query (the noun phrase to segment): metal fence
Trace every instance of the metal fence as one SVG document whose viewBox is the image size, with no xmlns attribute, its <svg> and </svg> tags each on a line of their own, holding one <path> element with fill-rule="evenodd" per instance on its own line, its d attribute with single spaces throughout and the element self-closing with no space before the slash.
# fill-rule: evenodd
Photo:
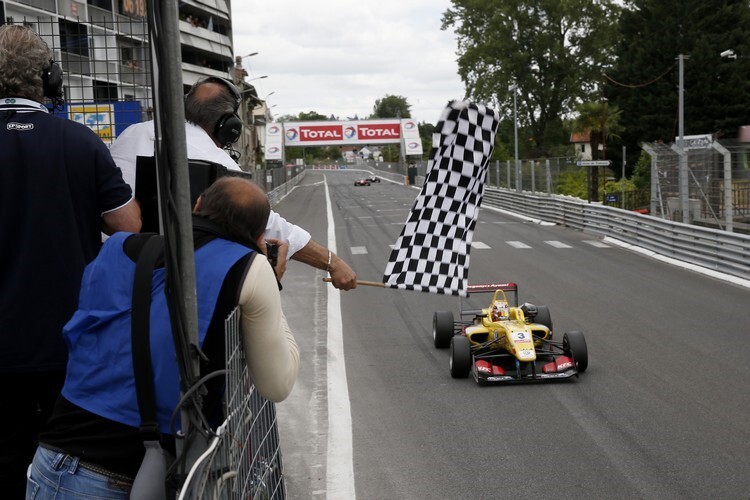
<svg viewBox="0 0 750 500">
<path fill-rule="evenodd" d="M 535 193 L 560 194 L 560 178 L 566 174 L 572 174 L 588 171 L 587 167 L 578 166 L 574 157 L 556 157 L 549 158 L 526 160 L 519 160 L 518 175 L 513 160 L 501 161 L 491 161 L 488 166 L 486 185 L 492 187 L 510 189 L 516 189 L 517 185 L 524 191 Z M 391 174 L 407 175 L 408 166 L 400 163 L 375 162 L 371 160 L 366 160 L 359 167 L 368 168 Z M 426 173 L 428 161 L 414 162 L 418 177 L 423 179 Z"/>
<path fill-rule="evenodd" d="M 54 60 L 62 66 L 65 104 L 60 107 L 52 109 L 53 113 L 88 126 L 106 143 L 110 144 L 131 124 L 153 119 L 153 102 L 148 28 L 146 20 L 122 16 L 88 5 L 88 19 L 49 16 L 29 17 L 6 17 L 5 23 L 28 25 L 41 36 L 52 50 Z M 276 168 L 251 170 L 254 180 L 269 193 L 303 171 L 302 166 L 283 166 Z"/>
<path fill-rule="evenodd" d="M 225 420 L 219 428 L 207 451 L 195 461 L 178 498 L 201 500 L 214 499 L 231 500 L 248 499 L 259 500 L 282 499 L 286 498 L 284 475 L 275 405 L 265 399 L 258 393 L 249 377 L 242 342 L 239 308 L 235 310 L 225 321 L 225 331 L 227 368 L 224 402 Z"/>
<path fill-rule="evenodd" d="M 4 21 L 11 24 L 23 24 L 29 26 L 42 37 L 52 50 L 54 60 L 60 64 L 64 71 L 63 77 L 65 104 L 51 111 L 56 114 L 84 124 L 96 132 L 105 143 L 109 144 L 130 124 L 153 118 L 148 36 L 148 29 L 145 21 L 122 16 L 105 15 L 97 16 L 99 9 L 89 7 L 89 20 L 73 19 L 66 17 L 9 17 Z"/>
<path fill-rule="evenodd" d="M 608 237 L 668 257 L 746 280 L 750 280 L 750 235 L 740 234 L 673 221 L 620 209 L 587 202 L 572 197 L 539 195 L 528 193 L 518 193 L 512 190 L 490 188 L 486 190 L 483 205 L 504 209 L 530 217 L 566 226 L 603 237 Z"/>
<path fill-rule="evenodd" d="M 514 189 L 498 188 L 486 186 L 482 206 L 502 209 L 532 218 L 554 223 L 622 242 L 656 254 L 744 280 L 750 285 L 750 235 L 678 222 L 596 203 L 590 203 L 575 197 L 525 191 L 519 193 Z M 394 181 L 404 181 L 404 176 L 391 175 Z M 424 176 L 418 178 L 417 186 L 424 182 Z"/>
<path fill-rule="evenodd" d="M 652 162 L 651 213 L 666 219 L 684 221 L 731 230 L 734 224 L 750 224 L 750 143 L 728 140 L 718 141 L 708 138 L 700 148 L 691 148 L 686 151 L 686 177 L 683 182 L 687 190 L 681 189 L 680 156 L 674 146 L 661 143 L 644 144 L 644 149 L 650 154 Z M 686 203 L 687 214 L 683 214 L 683 198 Z"/>
</svg>

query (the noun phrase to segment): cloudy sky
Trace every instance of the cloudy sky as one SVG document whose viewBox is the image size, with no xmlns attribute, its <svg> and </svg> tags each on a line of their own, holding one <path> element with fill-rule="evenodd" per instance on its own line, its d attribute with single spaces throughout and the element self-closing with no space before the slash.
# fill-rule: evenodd
<svg viewBox="0 0 750 500">
<path fill-rule="evenodd" d="M 308 2 L 264 0 L 234 0 L 232 4 L 235 54 L 241 56 L 258 51 L 256 56 L 243 58 L 243 66 L 253 79 L 267 74 L 268 78 L 252 80 L 261 98 L 273 92 L 266 100 L 274 116 L 313 111 L 329 116 L 333 114 L 341 119 L 357 116 L 363 118 L 372 114 L 375 100 L 388 95 L 404 96 L 411 105 L 412 117 L 420 121 L 435 123 L 449 99 L 464 98 L 464 88 L 457 73 L 455 37 L 452 31 L 440 31 L 442 13 L 450 6 L 450 0 L 312 0 Z"/>
</svg>

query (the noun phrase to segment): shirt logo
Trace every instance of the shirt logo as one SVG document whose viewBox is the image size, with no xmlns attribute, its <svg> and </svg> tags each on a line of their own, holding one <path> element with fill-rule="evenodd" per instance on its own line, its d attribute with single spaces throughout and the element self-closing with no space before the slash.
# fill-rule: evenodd
<svg viewBox="0 0 750 500">
<path fill-rule="evenodd" d="M 7 125 L 7 130 L 26 131 L 31 130 L 34 128 L 34 124 L 30 123 L 9 122 Z"/>
</svg>

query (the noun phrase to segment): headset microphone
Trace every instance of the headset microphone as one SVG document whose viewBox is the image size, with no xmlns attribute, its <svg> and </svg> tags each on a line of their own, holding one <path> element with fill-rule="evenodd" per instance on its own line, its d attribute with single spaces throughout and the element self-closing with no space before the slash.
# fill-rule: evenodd
<svg viewBox="0 0 750 500">
<path fill-rule="evenodd" d="M 232 159 L 236 162 L 239 162 L 240 156 L 241 158 L 241 153 L 237 150 L 231 147 L 232 146 L 228 146 L 224 148 Z"/>
</svg>

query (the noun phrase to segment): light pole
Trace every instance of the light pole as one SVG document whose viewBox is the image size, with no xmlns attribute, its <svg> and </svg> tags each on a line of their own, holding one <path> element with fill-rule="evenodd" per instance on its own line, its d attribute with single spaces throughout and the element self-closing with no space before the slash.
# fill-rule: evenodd
<svg viewBox="0 0 750 500">
<path fill-rule="evenodd" d="M 682 213 L 682 223 L 689 223 L 688 183 L 687 160 L 687 153 L 684 147 L 684 60 L 689 57 L 682 54 L 678 54 L 679 68 L 678 119 L 678 146 L 679 162 L 678 175 L 680 199 L 680 209 Z"/>
<path fill-rule="evenodd" d="M 515 165 L 516 187 L 516 191 L 520 193 L 522 189 L 521 180 L 521 170 L 519 162 L 518 151 L 518 135 L 517 112 L 517 84 L 514 83 L 512 87 L 513 93 L 513 102 L 514 124 L 514 155 Z"/>
</svg>

